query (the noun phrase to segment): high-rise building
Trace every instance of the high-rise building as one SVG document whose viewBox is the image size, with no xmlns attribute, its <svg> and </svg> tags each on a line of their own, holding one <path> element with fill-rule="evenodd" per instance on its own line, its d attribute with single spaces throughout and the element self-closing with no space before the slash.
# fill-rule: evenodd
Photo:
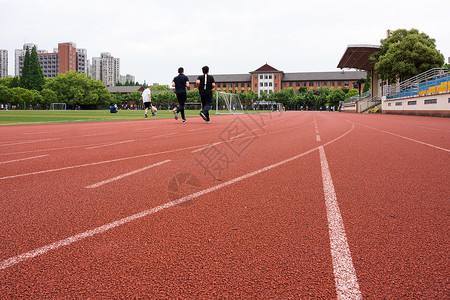
<svg viewBox="0 0 450 300">
<path fill-rule="evenodd" d="M 134 83 L 135 81 L 135 76 L 128 74 L 124 75 L 120 75 L 120 77 L 119 82 L 123 85 L 127 83 L 125 82 Z"/>
<path fill-rule="evenodd" d="M 1 50 L 0 48 L 0 78 L 6 78 L 8 75 L 8 51 L 6 50 Z"/>
<path fill-rule="evenodd" d="M 53 48 L 53 53 L 49 53 L 45 50 L 37 50 L 38 58 L 44 77 L 51 78 L 56 77 L 57 74 L 64 73 L 71 71 L 76 71 L 86 73 L 86 59 L 87 53 L 86 49 L 77 49 L 75 43 L 69 42 L 65 43 L 59 43 L 57 48 Z M 31 51 L 32 47 L 38 47 L 34 44 L 25 44 L 22 50 L 18 49 L 15 52 L 16 57 L 15 66 L 15 75 L 20 77 L 22 69 L 25 53 L 27 48 Z"/>
<path fill-rule="evenodd" d="M 96 57 L 92 58 L 92 78 L 98 80 L 102 81 L 106 86 L 114 86 L 120 79 L 120 59 L 112 57 L 110 53 L 106 52 L 102 52 L 100 57 Z"/>
</svg>

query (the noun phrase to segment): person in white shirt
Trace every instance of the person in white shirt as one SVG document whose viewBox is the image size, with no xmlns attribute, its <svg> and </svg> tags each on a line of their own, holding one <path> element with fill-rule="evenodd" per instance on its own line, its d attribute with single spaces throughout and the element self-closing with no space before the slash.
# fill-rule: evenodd
<svg viewBox="0 0 450 300">
<path fill-rule="evenodd" d="M 144 90 L 142 94 L 142 98 L 145 109 L 145 118 L 149 117 L 148 116 L 147 114 L 148 112 L 149 107 L 152 113 L 152 116 L 155 116 L 156 114 L 153 110 L 151 99 L 151 87 L 149 86 Z"/>
</svg>

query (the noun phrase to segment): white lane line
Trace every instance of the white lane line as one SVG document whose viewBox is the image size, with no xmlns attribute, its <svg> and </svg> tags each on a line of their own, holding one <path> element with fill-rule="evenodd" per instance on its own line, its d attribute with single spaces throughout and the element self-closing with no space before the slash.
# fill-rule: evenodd
<svg viewBox="0 0 450 300">
<path fill-rule="evenodd" d="M 319 142 L 321 141 L 320 135 L 316 135 L 316 141 Z"/>
<path fill-rule="evenodd" d="M 442 150 L 448 152 L 450 152 L 450 150 L 448 149 L 437 146 L 427 143 L 417 140 L 403 136 L 390 132 L 375 128 L 369 126 L 361 125 L 361 126 L 376 130 L 381 132 L 395 136 L 408 140 L 421 144 L 432 147 L 436 149 Z"/>
<path fill-rule="evenodd" d="M 84 164 L 53 169 L 46 170 L 20 174 L 7 176 L 3 177 L 0 177 L 0 180 L 10 179 L 27 176 L 47 173 L 78 168 L 91 166 L 109 163 L 114 162 L 123 161 L 132 159 L 152 156 L 157 155 L 164 154 L 181 151 L 193 149 L 200 147 L 204 147 L 207 145 L 198 145 L 194 146 L 165 151 L 158 152 L 145 154 L 129 157 L 115 159 L 111 160 L 95 162 L 94 163 Z"/>
<path fill-rule="evenodd" d="M 0 164 L 3 164 L 15 162 L 27 160 L 39 158 L 49 156 L 48 154 L 46 155 L 35 156 L 31 157 L 25 158 L 13 160 L 8 161 L 0 162 Z"/>
<path fill-rule="evenodd" d="M 123 174 L 110 179 L 105 180 L 91 185 L 84 187 L 90 189 L 99 187 L 106 184 L 113 182 L 132 175 L 146 170 L 163 164 L 172 161 L 170 160 L 166 160 L 164 161 L 147 166 L 140 169 L 139 169 Z"/>
<path fill-rule="evenodd" d="M 76 148 L 80 148 L 88 146 L 92 146 L 103 145 L 101 144 L 92 144 L 88 145 L 85 145 L 73 146 L 54 148 L 41 149 L 25 151 L 17 152 L 4 153 L 0 153 L 0 156 L 9 155 L 22 154 L 26 153 L 43 152 L 51 151 L 64 150 Z"/>
<path fill-rule="evenodd" d="M 128 141 L 123 141 L 114 143 L 104 144 L 96 146 L 86 148 L 84 148 L 88 150 L 93 149 L 104 147 L 116 145 L 135 141 L 137 140 L 126 140 Z"/>
<path fill-rule="evenodd" d="M 323 146 L 319 147 L 322 174 L 324 192 L 326 205 L 329 230 L 331 251 L 336 288 L 337 296 L 338 299 L 362 299 L 356 274 L 353 264 L 350 250 L 348 244 L 342 217 L 340 212 L 334 187 L 331 175 Z"/>
<path fill-rule="evenodd" d="M 316 135 L 316 141 L 319 142 L 321 141 L 321 138 L 320 137 L 318 128 L 315 116 L 315 113 L 314 116 L 314 123 Z"/>
<path fill-rule="evenodd" d="M 171 136 L 177 133 L 169 133 L 167 134 L 160 135 L 156 136 L 151 137 L 153 138 L 157 138 Z"/>
<path fill-rule="evenodd" d="M 208 145 L 199 149 L 192 151 L 190 152 L 192 153 L 196 153 L 204 150 L 205 149 L 209 148 L 209 147 L 218 145 L 223 143 L 225 142 L 216 142 L 214 143 L 208 144 Z"/>
<path fill-rule="evenodd" d="M 49 141 L 58 140 L 62 138 L 51 138 L 49 139 L 43 139 L 27 141 L 18 142 L 5 144 L 0 144 L 0 146 L 8 146 L 17 145 L 33 143 L 41 142 L 45 141 Z"/>
<path fill-rule="evenodd" d="M 52 250 L 55 250 L 92 236 L 103 233 L 109 230 L 142 218 L 160 211 L 194 199 L 227 186 L 238 182 L 274 168 L 304 156 L 320 148 L 316 147 L 303 153 L 253 172 L 247 174 L 215 186 L 175 200 L 148 210 L 143 211 L 121 219 L 84 232 L 53 243 L 7 259 L 0 262 L 0 270 L 6 269 L 19 263 L 44 254 Z M 345 120 L 352 124 L 352 128 L 340 136 L 324 144 L 323 146 L 330 144 L 342 138 L 351 132 L 354 128 L 354 124 L 352 122 Z"/>
</svg>

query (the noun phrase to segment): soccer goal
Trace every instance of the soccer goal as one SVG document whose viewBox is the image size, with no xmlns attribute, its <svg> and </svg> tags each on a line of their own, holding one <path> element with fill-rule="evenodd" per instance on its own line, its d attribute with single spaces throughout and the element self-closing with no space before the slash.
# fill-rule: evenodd
<svg viewBox="0 0 450 300">
<path fill-rule="evenodd" d="M 229 93 L 217 91 L 216 94 L 216 114 L 243 114 L 244 110 L 242 105 L 238 94 Z"/>
<path fill-rule="evenodd" d="M 50 109 L 51 110 L 66 110 L 66 103 L 52 103 L 51 102 L 49 110 Z"/>
</svg>

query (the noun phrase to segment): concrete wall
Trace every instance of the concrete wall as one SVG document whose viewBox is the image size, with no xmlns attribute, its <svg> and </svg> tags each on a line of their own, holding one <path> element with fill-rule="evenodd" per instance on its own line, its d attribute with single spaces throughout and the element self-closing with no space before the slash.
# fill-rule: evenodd
<svg viewBox="0 0 450 300">
<path fill-rule="evenodd" d="M 431 116 L 450 117 L 450 93 L 442 93 L 438 94 L 423 96 L 416 96 L 408 98 L 404 98 L 387 100 L 382 100 L 382 113 L 393 114 L 423 115 L 427 116 Z"/>
</svg>

